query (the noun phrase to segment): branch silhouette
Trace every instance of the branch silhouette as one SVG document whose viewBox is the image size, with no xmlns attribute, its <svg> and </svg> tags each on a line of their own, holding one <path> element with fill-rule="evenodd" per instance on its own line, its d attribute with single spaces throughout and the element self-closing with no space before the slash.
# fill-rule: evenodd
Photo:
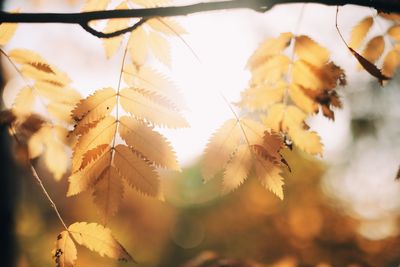
<svg viewBox="0 0 400 267">
<path fill-rule="evenodd" d="M 58 23 L 75 24 L 79 25 L 88 32 L 93 35 L 100 38 L 109 38 L 117 36 L 133 30 L 142 24 L 142 20 L 132 26 L 125 29 L 110 33 L 104 33 L 96 30 L 89 26 L 89 22 L 96 20 L 122 18 L 142 18 L 180 16 L 202 12 L 222 10 L 239 9 L 248 9 L 260 12 L 265 12 L 277 5 L 296 3 L 316 3 L 331 6 L 355 5 L 374 8 L 376 10 L 389 13 L 394 12 L 400 13 L 400 2 L 395 0 L 378 0 L 374 1 L 366 0 L 352 0 L 348 1 L 336 0 L 314 0 L 310 1 L 292 0 L 232 0 L 228 1 L 207 2 L 188 5 L 148 8 L 99 11 L 76 13 L 18 13 L 0 12 L 0 23 Z"/>
</svg>

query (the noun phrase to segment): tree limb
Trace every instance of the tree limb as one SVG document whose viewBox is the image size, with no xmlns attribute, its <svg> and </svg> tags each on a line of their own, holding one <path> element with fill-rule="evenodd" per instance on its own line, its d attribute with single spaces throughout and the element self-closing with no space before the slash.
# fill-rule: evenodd
<svg viewBox="0 0 400 267">
<path fill-rule="evenodd" d="M 200 12 L 236 9 L 248 9 L 260 12 L 264 12 L 277 5 L 295 3 L 317 3 L 330 6 L 341 6 L 349 4 L 373 8 L 379 11 L 388 12 L 395 12 L 400 13 L 400 1 L 394 0 L 352 0 L 348 1 L 338 0 L 314 0 L 310 1 L 294 0 L 230 0 L 223 1 L 199 3 L 190 5 L 134 9 L 128 9 L 99 11 L 76 13 L 18 13 L 0 12 L 0 23 L 58 23 L 77 24 L 81 26 L 90 33 L 100 38 L 109 38 L 110 33 L 108 34 L 96 31 L 87 24 L 91 21 L 104 19 L 123 18 L 138 18 L 161 17 L 178 16 L 187 15 Z M 114 36 L 127 32 L 123 30 L 115 33 L 111 33 Z"/>
</svg>

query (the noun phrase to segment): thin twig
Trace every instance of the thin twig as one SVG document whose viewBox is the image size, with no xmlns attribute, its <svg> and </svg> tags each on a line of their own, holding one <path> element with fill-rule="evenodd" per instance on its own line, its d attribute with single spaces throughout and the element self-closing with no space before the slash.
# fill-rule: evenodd
<svg viewBox="0 0 400 267">
<path fill-rule="evenodd" d="M 65 229 L 68 230 L 68 228 L 59 211 L 55 203 L 52 199 L 45 187 L 36 170 L 31 161 L 30 159 L 28 163 L 31 171 L 31 173 L 39 185 L 50 204 L 57 216 L 59 220 Z M 18 138 L 18 137 L 14 128 L 12 127 L 10 127 L 10 128 L 12 135 L 18 144 L 22 144 Z"/>
</svg>

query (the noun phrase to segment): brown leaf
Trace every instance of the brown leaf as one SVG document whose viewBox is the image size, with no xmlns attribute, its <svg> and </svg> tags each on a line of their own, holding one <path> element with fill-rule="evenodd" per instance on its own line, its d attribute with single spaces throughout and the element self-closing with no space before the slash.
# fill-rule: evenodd
<svg viewBox="0 0 400 267">
<path fill-rule="evenodd" d="M 383 81 L 386 80 L 390 80 L 390 78 L 382 74 L 381 70 L 377 68 L 374 64 L 369 61 L 350 47 L 348 47 L 351 52 L 362 66 L 365 70 L 373 76 L 377 78 L 380 84 L 383 85 Z"/>
<path fill-rule="evenodd" d="M 52 251 L 53 258 L 55 261 L 57 267 L 74 267 L 76 263 L 77 257 L 77 250 L 75 244 L 68 231 L 62 231 L 58 236 L 55 245 L 54 249 Z"/>
</svg>

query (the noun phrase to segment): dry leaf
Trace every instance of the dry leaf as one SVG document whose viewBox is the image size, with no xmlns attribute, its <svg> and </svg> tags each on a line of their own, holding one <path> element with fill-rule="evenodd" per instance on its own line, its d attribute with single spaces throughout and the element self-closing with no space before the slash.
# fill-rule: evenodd
<svg viewBox="0 0 400 267">
<path fill-rule="evenodd" d="M 74 267 L 76 263 L 77 257 L 77 250 L 75 244 L 68 231 L 62 231 L 57 237 L 57 241 L 56 241 L 54 249 L 52 251 L 53 258 L 55 261 L 57 267 Z"/>
<path fill-rule="evenodd" d="M 351 32 L 351 38 L 348 45 L 354 49 L 358 49 L 361 45 L 362 42 L 365 38 L 367 34 L 372 26 L 374 22 L 373 18 L 369 16 L 363 19 L 355 26 L 353 28 Z"/>
</svg>

